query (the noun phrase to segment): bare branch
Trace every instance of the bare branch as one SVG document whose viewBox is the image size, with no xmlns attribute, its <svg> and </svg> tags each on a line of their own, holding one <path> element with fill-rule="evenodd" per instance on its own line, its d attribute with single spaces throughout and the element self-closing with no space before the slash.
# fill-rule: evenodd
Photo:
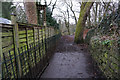
<svg viewBox="0 0 120 80">
<path fill-rule="evenodd" d="M 48 5 L 49 7 L 52 3 L 52 0 L 51 0 L 49 4 Z"/>
<path fill-rule="evenodd" d="M 57 1 L 58 0 L 56 0 L 52 7 L 52 10 L 50 15 L 54 14 L 53 13 L 53 9 L 54 11 Z"/>
<path fill-rule="evenodd" d="M 77 19 L 75 13 L 75 11 L 73 9 L 73 4 L 72 0 L 70 0 L 70 4 L 68 4 L 65 0 L 65 2 L 72 12 L 74 16 L 75 22 L 77 25 Z"/>
</svg>

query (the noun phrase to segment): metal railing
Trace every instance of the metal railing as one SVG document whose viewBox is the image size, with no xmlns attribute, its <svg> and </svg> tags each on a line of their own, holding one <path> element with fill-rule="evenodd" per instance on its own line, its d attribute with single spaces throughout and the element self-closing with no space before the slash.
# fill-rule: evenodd
<svg viewBox="0 0 120 80">
<path fill-rule="evenodd" d="M 49 27 L 42 26 L 29 24 L 16 23 L 15 25 L 1 24 L 0 27 L 2 27 L 2 52 L 1 56 L 2 64 L 2 78 L 36 78 L 41 76 L 39 75 L 43 72 L 42 71 L 47 64 L 49 60 L 52 55 L 58 41 L 61 35 L 59 32 L 54 30 L 53 28 Z"/>
</svg>

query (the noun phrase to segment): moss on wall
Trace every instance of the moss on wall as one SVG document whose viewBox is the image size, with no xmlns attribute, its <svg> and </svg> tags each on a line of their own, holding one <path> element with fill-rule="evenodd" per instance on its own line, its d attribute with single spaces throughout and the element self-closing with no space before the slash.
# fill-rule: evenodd
<svg viewBox="0 0 120 80">
<path fill-rule="evenodd" d="M 120 79 L 119 69 L 120 55 L 118 48 L 118 41 L 116 40 L 104 39 L 106 40 L 101 40 L 101 38 L 97 36 L 95 36 L 91 38 L 90 44 L 91 52 L 93 59 L 95 59 L 95 60 L 97 64 L 101 70 L 105 75 L 107 78 L 115 78 Z"/>
<path fill-rule="evenodd" d="M 84 8 L 82 8 L 81 9 L 81 10 L 78 21 L 77 25 L 76 25 L 75 38 L 74 42 L 77 43 L 83 43 L 84 42 L 83 39 L 83 34 L 86 18 L 87 20 L 87 15 L 92 6 L 94 2 L 89 2 L 90 0 L 86 3 L 83 3 L 82 6 L 83 7 L 84 4 L 86 4 Z"/>
</svg>

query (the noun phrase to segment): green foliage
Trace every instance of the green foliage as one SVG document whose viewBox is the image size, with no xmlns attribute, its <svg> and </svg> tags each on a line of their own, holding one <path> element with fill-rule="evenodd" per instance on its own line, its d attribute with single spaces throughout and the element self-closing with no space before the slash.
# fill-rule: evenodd
<svg viewBox="0 0 120 80">
<path fill-rule="evenodd" d="M 116 11 L 111 13 L 110 15 L 106 15 L 99 25 L 98 25 L 96 33 L 105 34 L 109 35 L 109 30 L 110 30 L 112 26 L 117 26 L 119 29 L 120 25 L 120 12 L 118 8 Z"/>
<path fill-rule="evenodd" d="M 120 78 L 119 75 L 120 75 L 118 70 L 119 64 L 118 62 L 120 61 L 120 55 L 119 57 L 120 49 L 120 32 L 119 34 L 120 28 L 120 13 L 119 9 L 112 13 L 112 14 L 108 16 L 108 15 L 104 17 L 104 18 L 98 26 L 94 29 L 90 30 L 87 34 L 86 40 L 89 44 L 90 42 L 90 50 L 92 54 L 92 56 L 96 61 L 97 64 L 102 71 L 108 79 L 109 78 L 115 78 L 119 79 Z"/>
<path fill-rule="evenodd" d="M 93 37 L 94 33 L 95 33 L 95 29 L 92 29 L 89 31 L 88 32 L 85 39 L 85 43 L 89 44 L 91 37 Z"/>
<path fill-rule="evenodd" d="M 112 40 L 105 40 L 101 43 L 104 45 L 109 45 L 111 41 Z"/>
<path fill-rule="evenodd" d="M 0 2 L 0 17 L 2 17 L 2 2 Z"/>
<path fill-rule="evenodd" d="M 98 26 L 88 32 L 85 40 L 86 43 L 90 43 L 89 42 L 91 38 L 91 37 L 96 36 L 104 35 L 102 36 L 106 35 L 110 36 L 114 35 L 112 36 L 118 36 L 119 38 L 120 24 L 120 12 L 118 8 L 116 11 L 111 13 L 110 15 L 106 15 Z M 112 34 L 116 33 L 115 34 L 115 35 Z"/>
<path fill-rule="evenodd" d="M 54 27 L 55 29 L 59 29 L 59 25 L 56 20 L 56 19 L 52 17 L 50 8 L 48 6 L 46 9 L 46 15 L 47 21 L 47 25 L 50 26 Z"/>
<path fill-rule="evenodd" d="M 15 5 L 14 7 L 12 2 L 1 2 L 0 3 L 2 3 L 2 17 L 5 18 L 9 19 L 10 21 L 11 17 L 10 16 L 12 12 L 15 8 Z"/>
<path fill-rule="evenodd" d="M 118 45 L 118 50 L 120 54 L 120 38 L 119 36 Z"/>
<path fill-rule="evenodd" d="M 90 29 L 96 27 L 94 26 L 85 26 L 85 28 Z"/>
<path fill-rule="evenodd" d="M 107 40 L 109 39 L 103 40 L 102 41 L 101 37 L 95 36 L 91 38 L 90 47 L 91 45 L 90 49 L 92 50 L 90 50 L 92 54 L 92 56 L 95 60 L 97 64 L 102 71 L 105 75 L 107 78 L 115 78 L 119 79 L 118 73 L 119 74 L 118 68 L 119 64 L 118 61 L 119 63 L 119 53 L 117 48 L 119 47 L 115 45 L 117 45 L 117 41 L 113 40 Z"/>
</svg>

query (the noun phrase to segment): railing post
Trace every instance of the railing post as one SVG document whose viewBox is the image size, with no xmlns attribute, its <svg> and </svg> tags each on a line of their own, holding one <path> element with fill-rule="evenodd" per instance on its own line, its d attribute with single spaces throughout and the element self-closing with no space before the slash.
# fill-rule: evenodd
<svg viewBox="0 0 120 80">
<path fill-rule="evenodd" d="M 28 33 L 28 28 L 25 28 L 26 32 L 26 40 L 28 53 L 28 65 L 30 73 L 32 75 L 31 71 L 31 67 L 30 58 L 30 52 L 29 47 L 30 49 L 29 45 L 30 43 L 29 44 Z M 29 76 L 31 77 L 33 76 Z"/>
<path fill-rule="evenodd" d="M 46 24 L 44 29 L 46 30 L 44 30 L 45 38 L 45 54 L 46 62 L 48 62 L 48 54 L 47 45 L 48 47 L 47 40 L 47 32 L 46 28 L 47 30 Z"/>
<path fill-rule="evenodd" d="M 39 50 L 40 62 L 41 60 L 41 48 L 40 37 L 40 29 L 38 29 L 38 38 Z"/>
<path fill-rule="evenodd" d="M 58 33 L 57 29 L 54 29 L 55 35 Z"/>
<path fill-rule="evenodd" d="M 26 37 L 27 49 L 29 49 L 29 44 L 28 33 L 28 28 L 25 28 L 26 32 Z"/>
<path fill-rule="evenodd" d="M 52 36 L 51 31 L 51 27 L 50 30 L 50 38 Z"/>
<path fill-rule="evenodd" d="M 34 53 L 35 62 L 35 66 L 36 64 L 36 37 L 35 33 L 36 35 L 35 28 L 34 26 L 33 29 L 33 39 L 34 47 L 35 55 Z"/>
<path fill-rule="evenodd" d="M 11 20 L 12 24 L 14 24 L 13 30 L 14 40 L 14 55 L 17 57 L 15 59 L 17 72 L 17 76 L 20 77 L 22 76 L 22 69 L 21 68 L 19 56 L 18 57 L 16 56 L 20 53 L 18 53 L 19 43 L 19 39 L 18 28 L 18 24 L 16 22 L 16 15 L 12 14 L 11 16 Z"/>
</svg>

